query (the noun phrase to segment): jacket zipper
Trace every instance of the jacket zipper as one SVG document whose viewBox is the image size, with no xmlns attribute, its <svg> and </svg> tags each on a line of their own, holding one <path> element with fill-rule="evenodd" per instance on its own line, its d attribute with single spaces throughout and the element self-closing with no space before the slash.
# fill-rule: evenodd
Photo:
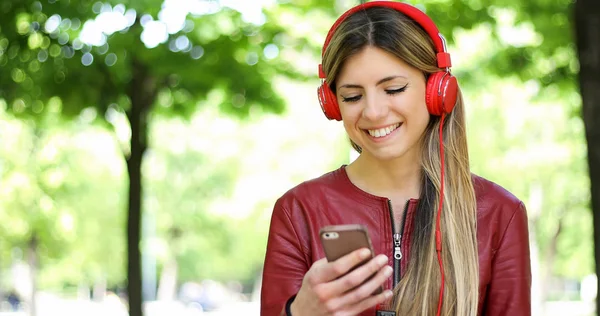
<svg viewBox="0 0 600 316">
<path fill-rule="evenodd" d="M 404 230 L 404 226 L 406 219 L 408 207 L 410 200 L 406 202 L 404 209 L 403 217 L 400 228 L 400 233 L 396 232 L 396 228 L 391 201 L 388 198 L 388 205 L 390 216 L 392 229 L 393 239 L 393 245 L 392 245 L 394 261 L 393 268 L 394 273 L 393 274 L 393 285 L 392 289 L 394 289 L 399 282 L 401 277 L 401 260 L 403 256 L 401 246 L 402 235 Z"/>
</svg>

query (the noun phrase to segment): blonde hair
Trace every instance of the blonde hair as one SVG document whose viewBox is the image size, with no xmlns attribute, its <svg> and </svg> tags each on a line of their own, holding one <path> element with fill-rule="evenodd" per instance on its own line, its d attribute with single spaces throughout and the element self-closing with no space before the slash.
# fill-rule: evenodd
<svg viewBox="0 0 600 316">
<path fill-rule="evenodd" d="M 445 168 L 444 201 L 441 223 L 443 240 L 442 255 L 445 279 L 442 315 L 476 315 L 478 307 L 479 276 L 476 231 L 476 200 L 470 172 L 463 101 L 460 91 L 453 111 L 446 117 L 443 128 L 445 156 Z M 435 220 L 438 208 L 441 183 L 440 141 L 438 132 L 441 122 L 440 117 L 432 116 L 422 140 L 422 165 L 423 175 L 421 195 L 416 214 L 410 249 L 410 260 L 402 278 L 394 290 L 395 294 L 394 306 L 398 315 L 436 315 L 441 279 L 435 246 Z M 394 55 L 423 72 L 425 78 L 441 70 L 437 66 L 433 42 L 424 30 L 414 21 L 394 9 L 382 7 L 371 7 L 350 16 L 339 25 L 324 53 L 323 66 L 330 87 L 335 93 L 335 79 L 346 59 L 362 50 L 365 46 L 376 46 Z M 352 145 L 359 153 L 362 149 L 352 141 Z"/>
</svg>

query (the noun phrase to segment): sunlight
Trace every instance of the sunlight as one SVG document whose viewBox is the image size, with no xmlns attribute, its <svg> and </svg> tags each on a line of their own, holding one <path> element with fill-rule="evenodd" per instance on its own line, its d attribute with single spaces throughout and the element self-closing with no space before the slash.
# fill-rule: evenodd
<svg viewBox="0 0 600 316">
<path fill-rule="evenodd" d="M 141 36 L 142 42 L 149 48 L 153 48 L 167 41 L 170 34 L 174 34 L 183 30 L 186 24 L 186 19 L 189 14 L 197 16 L 216 13 L 223 7 L 228 7 L 240 12 L 244 21 L 258 25 L 264 24 L 266 19 L 262 11 L 263 7 L 274 4 L 276 0 L 258 0 L 254 1 L 236 0 L 224 0 L 220 1 L 206 0 L 165 0 L 157 18 L 145 14 L 141 19 L 141 23 L 144 29 Z M 95 19 L 85 22 L 79 38 L 83 43 L 95 46 L 103 46 L 106 42 L 107 36 L 131 26 L 135 22 L 136 13 L 133 9 L 125 10 L 124 4 L 119 4 L 113 7 L 104 3 L 100 8 L 95 9 L 100 12 Z M 48 20 L 45 27 L 49 32 L 57 29 L 61 21 L 61 16 L 55 15 Z M 275 52 L 270 51 L 271 55 Z"/>
</svg>

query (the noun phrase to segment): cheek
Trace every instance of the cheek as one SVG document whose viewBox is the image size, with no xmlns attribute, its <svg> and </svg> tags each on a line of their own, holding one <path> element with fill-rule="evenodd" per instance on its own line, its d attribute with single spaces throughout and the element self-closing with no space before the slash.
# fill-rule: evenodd
<svg viewBox="0 0 600 316">
<path fill-rule="evenodd" d="M 423 104 L 419 111 L 418 112 L 419 122 L 420 120 L 425 128 L 428 124 L 430 120 L 431 115 L 428 110 L 426 104 Z"/>
<path fill-rule="evenodd" d="M 355 124 L 356 120 L 351 120 L 346 117 L 344 117 L 342 113 L 343 125 L 346 132 L 346 136 L 355 143 L 360 146 L 363 147 L 363 143 L 359 140 L 361 139 L 360 134 L 362 131 L 358 130 Z"/>
<path fill-rule="evenodd" d="M 412 121 L 414 126 L 418 129 L 424 131 L 430 120 L 430 114 L 428 111 L 424 96 L 424 89 L 418 89 L 420 90 L 415 92 L 411 97 L 412 102 L 408 103 L 413 105 L 412 106 L 407 114 L 408 114 L 410 118 L 409 121 Z"/>
<path fill-rule="evenodd" d="M 430 115 L 428 111 L 425 103 L 415 102 L 413 107 L 407 109 L 405 113 L 407 122 L 407 132 L 415 137 L 418 137 L 423 134 L 430 121 Z"/>
<path fill-rule="evenodd" d="M 420 110 L 413 120 L 415 124 L 414 123 L 413 129 L 414 127 L 414 131 L 417 135 L 422 136 L 426 129 L 430 121 L 430 115 L 427 109 L 422 109 L 424 110 Z"/>
<path fill-rule="evenodd" d="M 359 105 L 357 104 L 350 104 L 344 103 L 340 100 L 338 100 L 338 103 L 340 111 L 341 116 L 344 123 L 344 125 L 348 124 L 348 126 L 356 124 L 356 123 L 361 116 L 361 109 Z"/>
<path fill-rule="evenodd" d="M 355 138 L 352 136 L 357 132 L 356 127 L 356 125 L 352 120 L 346 119 L 343 116 L 343 125 L 346 132 L 351 138 Z"/>
</svg>

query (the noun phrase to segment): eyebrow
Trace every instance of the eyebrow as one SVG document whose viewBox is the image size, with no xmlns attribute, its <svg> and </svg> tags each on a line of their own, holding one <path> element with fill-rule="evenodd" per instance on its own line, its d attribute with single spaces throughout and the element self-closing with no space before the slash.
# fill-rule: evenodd
<svg viewBox="0 0 600 316">
<path fill-rule="evenodd" d="M 379 85 L 386 82 L 393 80 L 397 78 L 401 78 L 408 79 L 407 77 L 399 75 L 394 75 L 396 76 L 389 76 L 382 79 L 377 82 L 376 85 Z M 357 84 L 345 84 L 341 86 L 340 85 L 339 89 L 344 88 L 362 88 L 362 86 Z"/>
</svg>

